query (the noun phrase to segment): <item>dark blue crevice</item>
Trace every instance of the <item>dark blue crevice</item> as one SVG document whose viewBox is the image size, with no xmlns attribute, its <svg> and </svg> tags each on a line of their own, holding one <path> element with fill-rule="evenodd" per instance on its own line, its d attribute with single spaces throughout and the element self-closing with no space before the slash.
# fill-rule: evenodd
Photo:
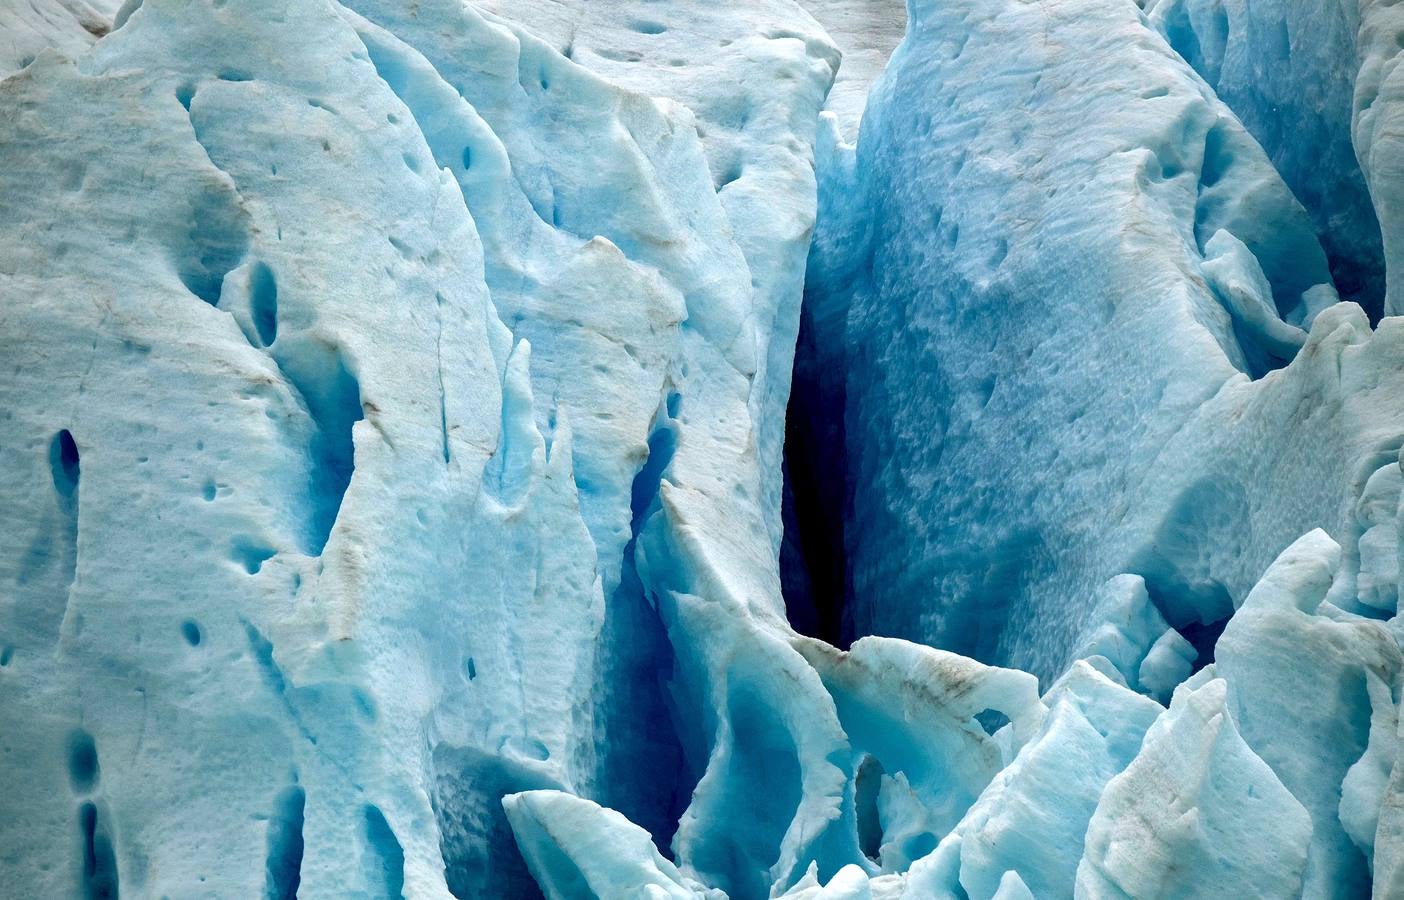
<svg viewBox="0 0 1404 900">
<path fill-rule="evenodd" d="M 366 852 L 362 858 L 366 886 L 372 889 L 381 888 L 371 896 L 402 900 L 404 884 L 404 855 L 400 844 L 381 811 L 375 805 L 367 805 L 364 812 L 365 826 Z"/>
<path fill-rule="evenodd" d="M 71 789 L 78 794 L 88 794 L 97 786 L 100 773 L 99 761 L 94 739 L 86 730 L 78 729 L 70 735 L 68 743 L 68 766 Z"/>
<path fill-rule="evenodd" d="M 317 429 L 309 445 L 310 481 L 309 485 L 310 507 L 306 544 L 309 555 L 320 555 L 326 544 L 354 472 L 353 427 L 364 415 L 359 382 L 347 365 L 340 349 L 314 340 L 280 341 L 274 356 L 291 384 L 298 390 Z"/>
<path fill-rule="evenodd" d="M 662 478 L 676 451 L 677 441 L 675 421 L 680 407 L 680 394 L 671 391 L 648 440 L 648 457 L 633 481 L 631 492 L 631 542 L 625 554 L 626 560 L 632 558 L 632 550 L 643 524 L 656 503 Z"/>
<path fill-rule="evenodd" d="M 275 801 L 274 812 L 268 824 L 265 900 L 295 900 L 300 883 L 300 873 L 304 850 L 303 832 L 305 809 L 305 792 L 301 787 L 291 786 L 279 794 Z"/>
<path fill-rule="evenodd" d="M 659 487 L 676 450 L 680 395 L 671 391 L 659 410 L 648 440 L 649 456 L 634 479 L 631 491 L 631 536 L 623 555 L 620 583 L 607 605 L 601 645 L 610 649 L 603 659 L 605 694 L 597 704 L 602 713 L 599 742 L 609 748 L 603 757 L 600 803 L 619 811 L 649 832 L 660 852 L 671 858 L 671 841 L 692 789 L 682 781 L 683 756 L 671 706 L 666 698 L 666 686 L 673 674 L 674 654 L 664 624 L 639 575 L 634 558 L 638 539 L 650 516 L 659 509 Z"/>
<path fill-rule="evenodd" d="M 95 803 L 88 802 L 81 805 L 79 812 L 80 836 L 82 850 L 81 889 L 83 900 L 119 900 L 119 879 L 115 854 L 111 840 L 101 822 L 98 808 Z"/>
<path fill-rule="evenodd" d="M 76 572 L 79 505 L 80 455 L 72 434 L 66 428 L 57 433 L 50 443 L 48 455 L 51 478 L 55 491 L 58 516 L 53 528 L 40 530 L 26 554 L 21 558 L 17 580 L 20 585 L 24 585 L 55 561 L 59 561 L 65 602 L 68 588 L 73 583 Z"/>
<path fill-rule="evenodd" d="M 782 508 L 784 534 L 780 551 L 780 574 L 789 623 L 800 633 L 846 649 L 853 639 L 853 625 L 847 601 L 849 589 L 845 549 L 847 470 L 844 419 L 844 386 L 842 373 L 833 371 L 827 356 L 840 348 L 819 346 L 819 327 L 809 309 L 802 309 L 786 423 L 782 470 L 783 479 Z"/>
<path fill-rule="evenodd" d="M 65 428 L 59 432 L 51 442 L 49 458 L 52 478 L 55 488 L 61 497 L 66 499 L 74 496 L 78 487 L 80 475 L 80 455 L 72 434 Z"/>
<path fill-rule="evenodd" d="M 265 347 L 271 346 L 277 338 L 278 292 L 276 280 L 270 268 L 260 260 L 254 264 L 250 273 L 250 315 L 261 343 Z"/>
</svg>

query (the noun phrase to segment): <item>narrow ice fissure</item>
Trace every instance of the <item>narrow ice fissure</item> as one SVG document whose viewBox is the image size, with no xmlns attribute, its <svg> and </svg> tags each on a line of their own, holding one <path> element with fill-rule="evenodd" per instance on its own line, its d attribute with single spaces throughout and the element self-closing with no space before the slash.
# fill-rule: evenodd
<svg viewBox="0 0 1404 900">
<path fill-rule="evenodd" d="M 846 517 L 844 503 L 848 480 L 844 465 L 842 399 L 825 392 L 817 382 L 811 320 L 802 313 L 791 393 L 786 411 L 782 499 L 784 534 L 780 558 L 781 585 L 790 624 L 800 633 L 846 649 L 853 639 L 851 618 L 848 614 L 847 597 L 848 590 L 844 534 Z"/>
<path fill-rule="evenodd" d="M 630 537 L 624 549 L 620 584 L 607 604 L 604 632 L 608 645 L 623 649 L 608 654 L 604 662 L 609 703 L 600 704 L 605 711 L 604 736 L 615 748 L 608 758 L 602 800 L 648 830 L 659 852 L 671 858 L 673 836 L 690 791 L 682 774 L 682 748 L 672 720 L 676 713 L 667 695 L 674 662 L 671 643 L 647 585 L 641 581 L 636 561 L 637 544 L 648 517 L 656 512 L 661 483 L 675 452 L 680 395 L 669 388 L 655 413 L 647 442 L 648 453 L 632 484 L 630 503 Z M 648 772 L 647 779 L 640 779 L 639 772 Z"/>
</svg>

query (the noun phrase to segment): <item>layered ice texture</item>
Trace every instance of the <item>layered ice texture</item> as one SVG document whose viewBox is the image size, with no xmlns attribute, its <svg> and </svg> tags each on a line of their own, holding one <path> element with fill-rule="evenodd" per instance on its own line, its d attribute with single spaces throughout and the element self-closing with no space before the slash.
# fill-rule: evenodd
<svg viewBox="0 0 1404 900">
<path fill-rule="evenodd" d="M 0 885 L 22 897 L 1083 898 L 1400 896 L 1404 883 L 1398 599 L 1404 356 L 1399 293 L 1394 13 L 1390 7 L 1110 0 L 914 0 L 903 10 L 868 0 L 720 4 L 553 0 L 130 0 L 119 9 L 71 0 L 25 0 L 0 12 Z"/>
</svg>

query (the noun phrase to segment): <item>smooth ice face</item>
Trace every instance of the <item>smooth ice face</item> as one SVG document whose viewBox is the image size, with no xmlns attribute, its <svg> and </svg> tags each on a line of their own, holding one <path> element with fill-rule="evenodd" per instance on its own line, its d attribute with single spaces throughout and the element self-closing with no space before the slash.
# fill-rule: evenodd
<svg viewBox="0 0 1404 900">
<path fill-rule="evenodd" d="M 556 791 L 533 791 L 505 796 L 503 802 L 517 841 L 544 891 L 555 897 L 607 897 L 639 895 L 660 900 L 688 900 L 726 896 L 685 878 L 655 847 L 649 834 L 617 813 L 580 798 Z"/>
<path fill-rule="evenodd" d="M 1093 1 L 1046 24 L 1035 8 L 974 3 L 915 7 L 913 25 L 870 103 L 856 154 L 821 155 L 821 221 L 806 289 L 815 345 L 799 394 L 808 394 L 810 430 L 845 450 L 817 449 L 818 467 L 846 486 L 828 510 L 844 522 L 845 599 L 851 632 L 901 635 L 1054 678 L 1105 623 L 1096 609 L 1099 585 L 1122 572 L 1142 576 L 1152 604 L 1207 663 L 1215 636 L 1267 563 L 1298 535 L 1323 522 L 1343 539 L 1349 579 L 1387 577 L 1394 546 L 1386 529 L 1361 542 L 1358 517 L 1391 518 L 1362 497 L 1370 473 L 1390 465 L 1401 423 L 1384 383 L 1398 370 L 1398 330 L 1392 322 L 1373 335 L 1356 307 L 1338 305 L 1309 220 L 1235 117 L 1131 9 Z M 1188 648 L 1166 646 L 1151 664 L 1179 671 Z M 986 111 L 1017 91 L 1020 116 L 989 116 Z M 1175 679 L 1164 676 L 1154 689 L 1165 697 Z M 1388 603 L 1375 588 L 1367 605 Z"/>
</svg>

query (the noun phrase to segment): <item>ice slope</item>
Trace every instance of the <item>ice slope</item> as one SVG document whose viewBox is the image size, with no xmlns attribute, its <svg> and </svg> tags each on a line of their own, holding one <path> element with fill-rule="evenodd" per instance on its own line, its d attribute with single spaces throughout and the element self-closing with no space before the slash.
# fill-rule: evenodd
<svg viewBox="0 0 1404 900">
<path fill-rule="evenodd" d="M 1373 333 L 1356 306 L 1339 305 L 1308 218 L 1229 110 L 1130 8 L 1103 2 L 1073 4 L 1051 17 L 1038 7 L 978 2 L 915 6 L 912 27 L 869 104 L 855 157 L 836 147 L 822 168 L 821 215 L 806 303 L 821 335 L 808 389 L 820 393 L 814 428 L 842 429 L 849 609 L 855 632 L 907 637 L 1054 678 L 1099 622 L 1092 612 L 1098 586 L 1119 573 L 1140 575 L 1155 607 L 1207 655 L 1215 634 L 1274 555 L 1301 533 L 1321 525 L 1342 539 L 1349 579 L 1388 580 L 1392 525 L 1362 540 L 1370 517 L 1393 522 L 1389 476 L 1402 428 L 1396 404 L 1401 332 L 1393 321 Z M 1013 95 L 1021 116 L 991 116 L 988 111 Z M 1393 600 L 1372 587 L 1366 604 L 1393 613 Z M 1368 480 L 1379 469 L 1380 513 L 1366 498 Z"/>
<path fill-rule="evenodd" d="M 1299 894 L 1313 826 L 1304 809 L 1242 740 L 1226 707 L 1226 682 L 1214 679 L 1196 690 L 1185 685 L 1146 735 L 1139 755 L 1106 786 L 1087 831 L 1087 851 L 1077 869 L 1076 892 L 1081 897 L 1151 896 L 1293 896 Z"/>
<path fill-rule="evenodd" d="M 1143 5 L 1149 20 L 1239 116 L 1268 153 L 1283 178 L 1312 215 L 1342 295 L 1361 303 L 1373 316 L 1401 313 L 1404 267 L 1401 251 L 1400 160 L 1404 155 L 1398 139 L 1401 95 L 1396 69 L 1404 20 L 1388 2 L 1284 2 L 1280 0 L 1151 0 Z"/>
</svg>

